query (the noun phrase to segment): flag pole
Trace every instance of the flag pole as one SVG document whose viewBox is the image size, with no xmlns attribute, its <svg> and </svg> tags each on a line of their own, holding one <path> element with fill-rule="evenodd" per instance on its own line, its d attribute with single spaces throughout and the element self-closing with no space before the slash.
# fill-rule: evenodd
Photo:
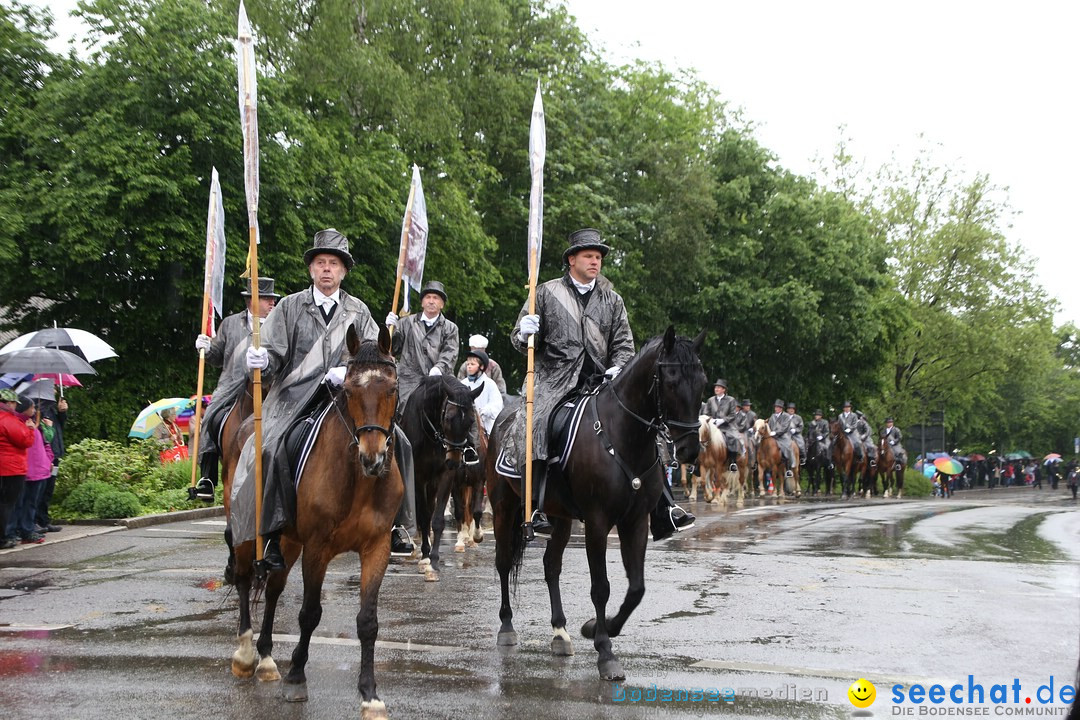
<svg viewBox="0 0 1080 720">
<path fill-rule="evenodd" d="M 406 257 L 409 233 L 411 229 L 412 217 L 412 209 L 414 201 L 416 188 L 415 183 L 411 183 L 401 235 L 394 293 L 392 302 L 391 313 L 397 313 L 400 296 L 403 273 Z M 389 331 L 391 338 L 395 328 L 391 327 Z"/>
<path fill-rule="evenodd" d="M 196 401 L 193 428 L 191 432 L 192 458 L 192 466 L 190 487 L 195 488 L 199 466 L 199 449 L 201 425 L 201 416 L 205 363 L 205 349 L 200 348 L 198 368 Z M 201 332 L 205 333 L 208 320 L 208 310 L 211 303 L 211 299 L 208 290 L 204 288 L 201 318 Z"/>
<path fill-rule="evenodd" d="M 258 173 L 258 145 L 254 40 L 244 4 L 241 0 L 238 23 L 239 69 L 238 84 L 244 146 L 245 187 L 249 224 L 249 251 L 248 255 L 252 320 L 252 347 L 258 349 L 260 345 L 258 246 L 259 241 L 257 223 L 259 180 Z M 264 547 L 261 531 L 261 517 L 263 502 L 263 486 L 262 467 L 263 453 L 261 368 L 254 368 L 252 374 L 254 432 L 253 437 L 254 450 L 255 530 L 255 558 L 257 563 L 263 561 Z"/>
<path fill-rule="evenodd" d="M 531 181 L 528 238 L 529 285 L 528 314 L 533 316 L 536 311 L 536 287 L 538 275 L 538 267 L 543 231 L 543 169 L 546 153 L 546 129 L 540 82 L 538 78 L 530 125 L 529 148 Z M 525 502 L 524 533 L 526 540 L 531 540 L 534 536 L 531 520 L 533 511 L 532 504 L 533 430 L 535 370 L 535 335 L 529 335 L 527 343 L 527 368 L 525 382 L 526 393 L 525 404 L 526 417 L 525 440 L 525 477 L 524 498 Z"/>
</svg>

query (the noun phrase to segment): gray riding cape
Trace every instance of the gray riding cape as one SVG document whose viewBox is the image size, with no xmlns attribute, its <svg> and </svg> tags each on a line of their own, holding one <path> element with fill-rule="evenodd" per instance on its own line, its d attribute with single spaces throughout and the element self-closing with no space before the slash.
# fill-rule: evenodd
<svg viewBox="0 0 1080 720">
<path fill-rule="evenodd" d="M 438 367 L 442 374 L 450 377 L 454 371 L 453 365 L 459 351 L 459 331 L 457 325 L 441 314 L 430 328 L 421 320 L 422 312 L 402 318 L 397 324 L 393 338 L 394 355 L 401 355 L 398 364 L 398 378 L 399 408 L 403 408 L 408 398 L 423 378 L 428 376 L 433 367 Z"/>
</svg>

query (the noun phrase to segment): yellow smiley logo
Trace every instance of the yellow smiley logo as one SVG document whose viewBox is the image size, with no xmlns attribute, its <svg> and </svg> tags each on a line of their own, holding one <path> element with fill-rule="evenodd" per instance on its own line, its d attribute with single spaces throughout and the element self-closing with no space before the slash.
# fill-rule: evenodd
<svg viewBox="0 0 1080 720">
<path fill-rule="evenodd" d="M 853 706 L 860 708 L 866 708 L 873 704 L 876 697 L 876 689 L 874 685 L 865 679 L 859 679 L 848 688 L 848 697 Z"/>
</svg>

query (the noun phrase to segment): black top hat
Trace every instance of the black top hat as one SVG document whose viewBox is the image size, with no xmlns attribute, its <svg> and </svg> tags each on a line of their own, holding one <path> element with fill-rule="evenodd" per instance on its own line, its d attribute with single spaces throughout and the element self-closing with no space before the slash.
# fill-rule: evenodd
<svg viewBox="0 0 1080 720">
<path fill-rule="evenodd" d="M 821 409 L 815 409 L 813 413 L 815 415 L 823 415 L 823 413 Z"/>
<path fill-rule="evenodd" d="M 849 400 L 845 400 L 842 407 L 846 408 L 850 408 L 852 406 L 852 402 Z"/>
<path fill-rule="evenodd" d="M 466 357 L 476 357 L 479 362 L 481 370 L 486 370 L 489 364 L 489 357 L 485 351 L 480 349 L 471 349 L 467 352 Z"/>
<path fill-rule="evenodd" d="M 442 299 L 444 303 L 448 300 L 443 284 L 438 281 L 430 281 L 421 289 L 420 296 L 422 299 L 426 294 L 433 293 L 439 295 Z"/>
<path fill-rule="evenodd" d="M 594 249 L 599 251 L 604 258 L 610 249 L 610 247 L 602 242 L 601 236 L 598 230 L 591 228 L 585 228 L 576 231 L 568 237 L 569 247 L 564 251 L 563 258 L 563 263 L 567 265 L 569 256 L 585 249 Z"/>
<path fill-rule="evenodd" d="M 726 380 L 722 379 L 718 379 L 714 382 L 713 386 L 715 387 L 718 386 L 722 387 L 726 390 L 728 387 Z"/>
<path fill-rule="evenodd" d="M 774 407 L 778 406 L 782 408 L 784 407 L 784 402 L 780 399 L 778 399 L 774 401 Z"/>
<path fill-rule="evenodd" d="M 744 406 L 751 406 L 752 404 L 750 400 L 751 399 L 746 399 L 742 401 L 741 405 Z"/>
<path fill-rule="evenodd" d="M 275 292 L 275 283 L 274 278 L 264 276 L 259 276 L 258 282 L 259 298 L 266 297 L 280 298 L 281 296 Z M 250 283 L 247 283 L 241 293 L 241 295 L 251 297 L 250 287 Z"/>
<path fill-rule="evenodd" d="M 336 255 L 342 260 L 348 270 L 353 267 L 354 261 L 349 251 L 348 239 L 336 229 L 330 228 L 317 232 L 314 236 L 313 247 L 304 253 L 304 263 L 308 266 L 316 255 L 324 253 Z"/>
<path fill-rule="evenodd" d="M 796 404 L 793 402 L 788 402 L 786 406 L 787 409 L 796 409 Z"/>
<path fill-rule="evenodd" d="M 893 423 L 894 421 L 895 420 L 891 417 L 886 417 L 884 422 L 887 424 L 889 423 Z"/>
</svg>

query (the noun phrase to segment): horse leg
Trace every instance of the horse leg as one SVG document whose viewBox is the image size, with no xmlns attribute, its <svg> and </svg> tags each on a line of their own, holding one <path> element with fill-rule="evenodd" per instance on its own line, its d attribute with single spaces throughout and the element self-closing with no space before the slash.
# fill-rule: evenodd
<svg viewBox="0 0 1080 720">
<path fill-rule="evenodd" d="M 563 553 L 571 535 L 572 520 L 552 516 L 553 530 L 543 557 L 545 580 L 548 589 L 551 612 L 551 621 L 553 636 L 551 643 L 551 654 L 558 656 L 572 656 L 574 652 L 570 637 L 566 630 L 566 619 L 561 600 L 560 581 Z"/>
<path fill-rule="evenodd" d="M 620 542 L 620 551 L 624 568 L 628 581 L 628 587 L 624 600 L 615 616 L 607 620 L 608 637 L 617 637 L 631 614 L 640 603 L 645 593 L 644 564 L 648 534 L 648 515 L 643 515 L 638 518 L 621 523 L 618 527 Z"/>
<path fill-rule="evenodd" d="M 466 481 L 460 492 L 451 492 L 451 500 L 453 507 L 454 522 L 457 529 L 454 551 L 460 553 L 465 551 L 466 546 L 471 546 L 472 524 L 472 519 L 469 511 L 472 499 L 472 488 L 468 487 L 466 473 Z"/>
<path fill-rule="evenodd" d="M 505 480 L 496 479 L 501 482 L 500 493 L 492 492 L 491 497 L 493 508 L 493 531 L 496 548 L 495 564 L 500 578 L 501 600 L 499 615 L 501 623 L 497 638 L 497 646 L 513 646 L 518 644 L 518 636 L 512 625 L 513 612 L 510 601 L 509 581 L 516 557 L 523 549 L 524 541 L 519 527 L 521 508 L 520 498 L 508 487 Z"/>
<path fill-rule="evenodd" d="M 229 585 L 233 585 L 235 580 L 235 573 L 236 557 L 234 548 L 233 548 L 231 528 L 227 525 L 226 529 L 224 532 L 224 540 L 228 549 L 228 559 L 223 574 L 223 582 Z"/>
<path fill-rule="evenodd" d="M 446 470 L 440 474 L 435 496 L 434 512 L 431 516 L 432 541 L 428 553 L 430 563 L 425 569 L 425 580 L 429 582 L 439 582 L 439 561 L 441 541 L 446 524 L 444 510 L 450 498 L 452 482 L 457 472 L 464 472 L 463 467 L 455 470 Z M 455 517 L 457 517 L 457 508 L 455 507 Z"/>
<path fill-rule="evenodd" d="M 264 613 L 258 642 L 256 648 L 260 657 L 259 665 L 256 669 L 256 675 L 260 681 L 268 682 L 280 680 L 280 676 L 276 663 L 272 658 L 273 630 L 278 601 L 285 587 L 289 572 L 300 553 L 302 547 L 297 543 L 287 541 L 283 541 L 283 553 L 287 568 L 283 571 L 269 573 L 267 578 L 264 594 Z"/>
<path fill-rule="evenodd" d="M 390 543 L 386 532 L 378 533 L 366 543 L 361 554 L 361 578 L 360 609 L 356 617 L 357 636 L 361 643 L 361 661 L 358 679 L 358 687 L 361 697 L 362 720 L 380 720 L 388 717 L 385 705 L 377 696 L 374 672 L 374 650 L 378 632 L 377 602 L 380 589 L 390 558 Z"/>
<path fill-rule="evenodd" d="M 253 646 L 253 634 L 250 607 L 250 595 L 253 573 L 253 543 L 249 542 L 241 545 L 239 555 L 242 561 L 233 577 L 239 603 L 238 646 L 232 657 L 231 664 L 232 673 L 239 678 L 249 678 L 254 675 L 258 661 L 258 657 Z"/>
<path fill-rule="evenodd" d="M 896 472 L 896 490 L 897 488 L 896 497 L 897 499 L 901 499 L 903 490 L 904 470 L 902 464 Z"/>
<path fill-rule="evenodd" d="M 474 484 L 473 493 L 473 502 L 471 507 L 471 511 L 473 520 L 472 539 L 475 545 L 482 542 L 484 537 L 482 526 L 485 500 L 484 487 L 482 479 Z"/>
<path fill-rule="evenodd" d="M 308 659 L 310 639 L 321 619 L 322 612 L 321 599 L 321 592 L 328 562 L 320 551 L 315 551 L 309 546 L 303 556 L 303 599 L 299 615 L 300 637 L 291 657 L 291 667 L 282 684 L 282 698 L 288 702 L 302 702 L 308 699 L 305 670 Z"/>
<path fill-rule="evenodd" d="M 581 630 L 583 637 L 593 638 L 594 646 L 598 653 L 598 668 L 601 679 L 608 681 L 625 680 L 625 674 L 617 658 L 613 653 L 607 625 L 606 605 L 610 595 L 610 586 L 607 576 L 606 562 L 607 534 L 609 530 L 606 523 L 596 517 L 594 522 L 586 522 L 586 549 L 590 571 L 591 587 L 591 598 L 594 604 L 595 618 L 585 623 Z"/>
</svg>

